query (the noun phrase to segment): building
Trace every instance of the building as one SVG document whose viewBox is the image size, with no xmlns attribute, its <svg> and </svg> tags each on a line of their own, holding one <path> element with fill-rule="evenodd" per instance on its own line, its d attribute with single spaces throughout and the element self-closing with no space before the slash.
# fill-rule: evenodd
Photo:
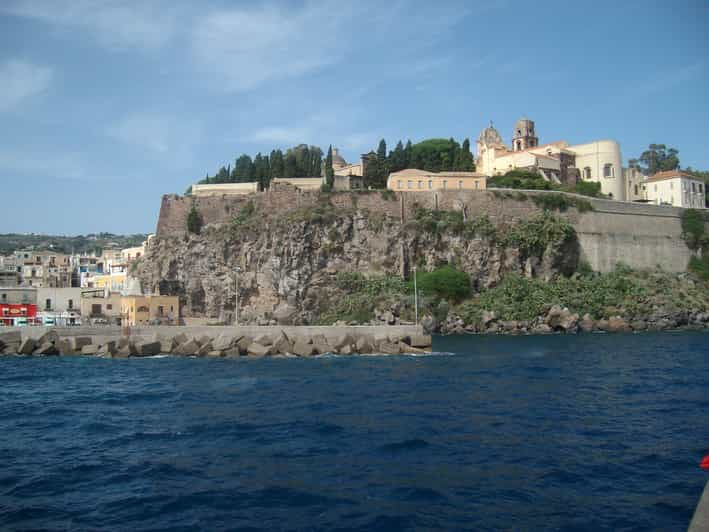
<svg viewBox="0 0 709 532">
<path fill-rule="evenodd" d="M 632 202 L 641 202 L 646 203 L 648 202 L 647 197 L 646 184 L 647 176 L 642 173 L 637 167 L 623 168 L 624 179 L 626 184 L 626 200 Z"/>
<path fill-rule="evenodd" d="M 338 191 L 357 190 L 361 190 L 365 188 L 364 183 L 364 179 L 362 176 L 352 175 L 343 176 L 339 175 L 335 175 L 333 181 L 333 190 Z"/>
<path fill-rule="evenodd" d="M 79 282 L 72 256 L 51 251 L 38 251 L 24 250 L 15 252 L 15 262 L 22 279 L 22 285 L 37 287 L 67 287 L 78 286 Z"/>
<path fill-rule="evenodd" d="M 703 180 L 692 175 L 678 170 L 671 170 L 657 173 L 647 178 L 644 183 L 646 188 L 645 192 L 647 201 L 660 205 L 669 205 L 687 208 L 706 208 L 706 185 Z"/>
<path fill-rule="evenodd" d="M 482 174 L 475 172 L 449 171 L 450 172 L 432 172 L 416 169 L 406 169 L 401 171 L 391 173 L 388 178 L 387 183 L 387 188 L 391 190 L 406 192 L 422 192 L 442 190 L 484 190 L 486 187 L 486 177 Z"/>
<path fill-rule="evenodd" d="M 245 183 L 233 183 L 211 184 L 196 184 L 192 185 L 192 195 L 198 197 L 218 196 L 227 195 L 245 195 L 254 193 L 258 191 L 259 184 L 256 182 L 249 182 Z"/>
<path fill-rule="evenodd" d="M 281 184 L 286 184 L 294 186 L 300 190 L 319 190 L 325 182 L 325 178 L 321 176 L 322 177 L 305 177 L 283 178 L 273 178 L 270 183 L 278 185 Z"/>
<path fill-rule="evenodd" d="M 333 148 L 333 161 L 332 165 L 335 176 L 345 177 L 352 176 L 357 176 L 361 177 L 364 176 L 364 172 L 368 155 L 362 155 L 359 163 L 350 164 L 346 162 L 344 158 L 339 154 L 339 150 L 337 148 Z"/>
<path fill-rule="evenodd" d="M 121 290 L 125 289 L 126 285 L 127 275 L 126 271 L 117 271 L 114 273 L 95 275 L 87 280 L 87 287 L 91 288 L 104 290 L 105 289 L 116 292 L 120 292 Z"/>
<path fill-rule="evenodd" d="M 516 121 L 513 131 L 511 148 L 506 145 L 499 133 L 491 124 L 481 132 L 477 140 L 476 171 L 488 176 L 502 175 L 513 169 L 524 169 L 537 172 L 550 182 L 561 183 L 575 183 L 579 181 L 591 181 L 600 183 L 602 193 L 618 200 L 626 200 L 626 188 L 623 171 L 620 145 L 614 140 L 601 140 L 579 145 L 570 145 L 564 140 L 540 145 L 534 122 L 526 118 Z"/>
<path fill-rule="evenodd" d="M 175 296 L 147 295 L 123 295 L 121 298 L 121 317 L 123 325 L 134 326 L 154 324 L 171 325 L 179 325 L 179 297 Z"/>
<path fill-rule="evenodd" d="M 82 292 L 81 303 L 81 313 L 84 324 L 106 323 L 107 324 L 120 324 L 121 320 L 121 294 L 117 292 L 110 292 L 106 290 L 87 290 Z"/>
<path fill-rule="evenodd" d="M 37 305 L 37 288 L 33 287 L 0 287 L 0 304 L 30 304 Z"/>
<path fill-rule="evenodd" d="M 37 307 L 33 304 L 8 304 L 0 303 L 0 326 L 21 326 L 39 324 L 37 317 Z"/>
</svg>

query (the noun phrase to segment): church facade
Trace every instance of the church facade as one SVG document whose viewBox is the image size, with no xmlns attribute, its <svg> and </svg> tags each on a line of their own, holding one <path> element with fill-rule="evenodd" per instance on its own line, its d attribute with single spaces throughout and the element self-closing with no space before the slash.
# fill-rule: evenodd
<svg viewBox="0 0 709 532">
<path fill-rule="evenodd" d="M 570 145 L 564 140 L 540 145 L 534 121 L 524 118 L 516 122 L 513 131 L 511 147 L 506 144 L 497 130 L 491 124 L 482 131 L 477 140 L 476 171 L 488 176 L 502 175 L 513 169 L 525 169 L 539 173 L 546 179 L 555 183 L 568 183 L 573 184 L 579 181 L 593 181 L 601 184 L 601 192 L 617 200 L 626 200 L 626 192 L 620 147 L 615 140 L 601 140 L 579 145 Z"/>
</svg>

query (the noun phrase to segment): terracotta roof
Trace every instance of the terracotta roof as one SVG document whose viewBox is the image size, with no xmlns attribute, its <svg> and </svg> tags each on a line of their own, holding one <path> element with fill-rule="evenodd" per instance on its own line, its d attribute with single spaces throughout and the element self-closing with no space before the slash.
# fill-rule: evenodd
<svg viewBox="0 0 709 532">
<path fill-rule="evenodd" d="M 649 182 L 660 181 L 664 180 L 677 178 L 681 177 L 702 181 L 702 179 L 689 173 L 683 172 L 679 170 L 671 170 L 659 172 L 651 176 L 646 180 Z"/>
</svg>

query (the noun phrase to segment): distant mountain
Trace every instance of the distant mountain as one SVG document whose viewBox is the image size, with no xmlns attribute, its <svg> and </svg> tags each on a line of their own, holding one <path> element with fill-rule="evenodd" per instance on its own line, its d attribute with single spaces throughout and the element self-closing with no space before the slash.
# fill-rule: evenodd
<svg viewBox="0 0 709 532">
<path fill-rule="evenodd" d="M 34 250 L 51 250 L 60 253 L 89 253 L 95 251 L 100 251 L 107 248 L 125 248 L 139 245 L 148 238 L 146 234 L 120 235 L 109 233 L 103 233 L 72 236 L 64 236 L 37 234 L 26 234 L 11 233 L 7 234 L 0 234 L 0 254 L 7 255 L 19 250 L 29 249 Z"/>
</svg>

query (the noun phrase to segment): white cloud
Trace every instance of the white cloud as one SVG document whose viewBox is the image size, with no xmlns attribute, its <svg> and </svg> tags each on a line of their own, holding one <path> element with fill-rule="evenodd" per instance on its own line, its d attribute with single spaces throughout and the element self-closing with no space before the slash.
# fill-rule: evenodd
<svg viewBox="0 0 709 532">
<path fill-rule="evenodd" d="M 142 48 L 153 49 L 162 47 L 174 36 L 177 29 L 178 19 L 177 12 L 171 4 L 151 1 L 98 2 L 90 0 L 18 0 L 1 5 L 0 11 L 12 15 L 38 20 L 60 28 L 80 29 L 92 33 L 97 40 L 109 48 Z"/>
<path fill-rule="evenodd" d="M 7 111 L 15 108 L 25 100 L 44 91 L 50 86 L 52 79 L 52 68 L 36 65 L 24 61 L 13 59 L 0 64 L 0 111 Z"/>
</svg>

